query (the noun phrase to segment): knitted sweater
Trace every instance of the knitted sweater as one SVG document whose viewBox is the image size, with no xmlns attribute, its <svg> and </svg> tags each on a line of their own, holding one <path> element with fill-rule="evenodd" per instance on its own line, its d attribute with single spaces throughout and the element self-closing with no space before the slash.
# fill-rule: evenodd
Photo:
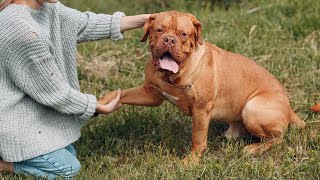
<svg viewBox="0 0 320 180">
<path fill-rule="evenodd" d="M 76 43 L 85 41 L 109 38 L 116 40 L 124 38 L 120 31 L 120 21 L 123 13 L 117 12 L 112 15 L 98 14 L 87 12 L 83 13 L 65 6 L 59 2 L 57 3 L 45 3 L 37 11 L 23 5 L 11 4 L 0 12 L 0 157 L 9 162 L 18 162 L 42 155 L 64 147 L 76 141 L 80 136 L 80 130 L 84 124 L 95 112 L 97 100 L 94 95 L 80 93 L 76 64 Z"/>
</svg>

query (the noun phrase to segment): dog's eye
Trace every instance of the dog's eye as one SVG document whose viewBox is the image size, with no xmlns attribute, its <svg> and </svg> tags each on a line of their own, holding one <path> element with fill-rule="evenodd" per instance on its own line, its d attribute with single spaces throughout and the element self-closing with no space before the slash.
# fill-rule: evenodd
<svg viewBox="0 0 320 180">
<path fill-rule="evenodd" d="M 156 30 L 158 33 L 162 33 L 162 29 L 158 29 Z"/>
<path fill-rule="evenodd" d="M 187 35 L 188 34 L 183 32 L 181 35 L 182 37 L 186 37 Z"/>
</svg>

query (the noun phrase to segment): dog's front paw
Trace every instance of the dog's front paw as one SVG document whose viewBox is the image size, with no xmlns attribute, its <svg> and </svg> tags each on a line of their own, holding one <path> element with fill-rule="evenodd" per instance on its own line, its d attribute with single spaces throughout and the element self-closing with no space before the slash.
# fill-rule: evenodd
<svg viewBox="0 0 320 180">
<path fill-rule="evenodd" d="M 103 96 L 98 99 L 98 101 L 99 103 L 104 105 L 107 104 L 114 99 L 117 95 L 117 91 L 115 89 L 114 91 L 105 93 Z"/>
<path fill-rule="evenodd" d="M 183 165 L 186 166 L 199 165 L 200 159 L 199 157 L 194 157 L 196 156 L 192 157 L 190 156 L 192 155 L 185 157 L 182 161 Z"/>
</svg>

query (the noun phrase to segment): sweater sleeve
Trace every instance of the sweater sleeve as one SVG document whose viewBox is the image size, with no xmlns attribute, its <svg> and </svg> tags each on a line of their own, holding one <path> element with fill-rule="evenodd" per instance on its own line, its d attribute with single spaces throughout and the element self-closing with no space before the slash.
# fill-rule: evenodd
<svg viewBox="0 0 320 180">
<path fill-rule="evenodd" d="M 119 40 L 123 38 L 123 34 L 120 31 L 120 26 L 121 18 L 126 15 L 122 12 L 116 12 L 112 15 L 106 14 L 98 14 L 91 12 L 81 12 L 75 9 L 70 8 L 65 6 L 59 2 L 56 2 L 56 7 L 59 12 L 61 19 L 65 20 L 71 24 L 75 24 L 77 33 L 77 41 L 80 42 L 98 40 L 110 38 L 113 40 Z"/>
<path fill-rule="evenodd" d="M 120 31 L 120 26 L 121 18 L 126 15 L 123 14 L 125 13 L 120 12 L 116 12 L 112 15 L 102 14 L 97 14 L 90 12 L 86 12 L 81 14 L 79 24 L 78 42 L 97 40 L 101 39 L 110 38 L 113 40 L 119 40 L 123 38 L 123 36 L 121 32 Z"/>
<path fill-rule="evenodd" d="M 15 37 L 9 46 L 10 46 L 9 54 L 6 62 L 9 75 L 17 86 L 24 92 L 39 103 L 53 108 L 62 113 L 69 114 L 79 115 L 81 119 L 88 119 L 94 114 L 97 101 L 95 96 L 88 94 L 84 94 L 72 88 L 67 82 L 67 81 L 60 71 L 58 66 L 50 51 L 49 46 L 39 37 L 34 33 L 26 32 L 25 35 L 19 37 Z"/>
</svg>

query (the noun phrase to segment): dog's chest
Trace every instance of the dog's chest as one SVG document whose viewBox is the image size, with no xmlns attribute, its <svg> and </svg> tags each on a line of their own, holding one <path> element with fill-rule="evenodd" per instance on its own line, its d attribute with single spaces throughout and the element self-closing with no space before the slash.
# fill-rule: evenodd
<svg viewBox="0 0 320 180">
<path fill-rule="evenodd" d="M 185 113 L 189 115 L 190 113 L 191 115 L 191 109 L 192 103 L 189 102 L 191 102 L 190 99 L 192 99 L 192 90 L 188 88 L 188 89 L 183 88 L 179 88 L 167 86 L 163 86 L 159 87 L 156 87 L 161 93 L 164 98 L 176 106 L 180 109 Z"/>
<path fill-rule="evenodd" d="M 178 105 L 177 102 L 181 99 L 177 96 L 175 96 L 165 91 L 161 91 L 162 94 L 167 100 L 176 105 Z"/>
</svg>

